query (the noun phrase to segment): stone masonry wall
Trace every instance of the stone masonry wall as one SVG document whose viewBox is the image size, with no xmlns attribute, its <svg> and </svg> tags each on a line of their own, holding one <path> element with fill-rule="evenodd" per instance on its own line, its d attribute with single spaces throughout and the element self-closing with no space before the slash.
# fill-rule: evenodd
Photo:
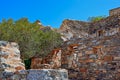
<svg viewBox="0 0 120 80">
<path fill-rule="evenodd" d="M 110 16 L 106 18 L 96 22 L 92 22 L 89 26 L 89 31 L 88 31 L 90 36 L 90 34 L 97 34 L 99 30 L 100 31 L 101 30 L 103 34 L 108 31 L 112 29 L 119 28 L 120 28 L 119 25 L 120 27 L 120 15 L 112 15 L 114 16 Z"/>
<path fill-rule="evenodd" d="M 63 23 L 60 28 L 58 32 L 62 34 L 61 38 L 65 41 L 66 41 L 76 38 L 87 38 L 91 37 L 91 38 L 95 37 L 99 37 L 103 35 L 105 36 L 109 35 L 113 35 L 115 33 L 120 30 L 120 14 L 118 14 L 116 15 L 108 16 L 108 17 L 99 21 L 95 22 L 87 22 L 72 20 L 67 20 L 63 21 Z"/>
<path fill-rule="evenodd" d="M 72 80 L 119 80 L 120 78 L 120 46 L 119 42 L 120 38 L 120 32 L 115 34 L 114 35 L 100 38 L 90 38 L 83 40 L 85 39 L 79 39 L 74 41 L 74 40 L 70 42 L 71 41 L 66 42 L 67 47 L 62 49 L 62 62 L 61 67 L 67 69 L 69 73 L 69 79 Z"/>
<path fill-rule="evenodd" d="M 37 57 L 33 57 L 31 63 L 32 61 L 31 66 L 31 68 L 34 69 L 57 69 L 61 67 L 61 49 L 55 49 L 53 50 L 52 50 L 50 54 L 44 58 L 43 59 L 38 57 L 37 59 Z"/>
</svg>

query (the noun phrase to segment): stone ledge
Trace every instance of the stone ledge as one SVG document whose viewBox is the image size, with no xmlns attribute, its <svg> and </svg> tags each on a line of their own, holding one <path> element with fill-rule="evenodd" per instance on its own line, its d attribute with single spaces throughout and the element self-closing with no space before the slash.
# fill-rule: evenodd
<svg viewBox="0 0 120 80">
<path fill-rule="evenodd" d="M 57 69 L 59 70 L 55 69 L 32 69 L 28 70 L 23 70 L 15 72 L 16 73 L 10 72 L 2 72 L 0 75 L 0 80 L 68 80 L 68 71 L 64 69 Z"/>
<path fill-rule="evenodd" d="M 68 74 L 67 70 L 63 69 L 58 70 L 56 69 L 44 69 L 40 70 L 34 69 L 32 69 L 28 71 L 29 73 L 27 77 L 27 80 L 68 80 Z"/>
</svg>

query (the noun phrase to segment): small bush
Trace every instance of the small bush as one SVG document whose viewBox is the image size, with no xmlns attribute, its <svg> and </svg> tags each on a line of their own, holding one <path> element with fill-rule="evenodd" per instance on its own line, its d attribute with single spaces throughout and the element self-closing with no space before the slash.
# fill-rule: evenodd
<svg viewBox="0 0 120 80">
<path fill-rule="evenodd" d="M 88 20 L 90 22 L 95 22 L 103 19 L 107 17 L 105 16 L 98 16 L 94 17 L 89 17 Z"/>
</svg>

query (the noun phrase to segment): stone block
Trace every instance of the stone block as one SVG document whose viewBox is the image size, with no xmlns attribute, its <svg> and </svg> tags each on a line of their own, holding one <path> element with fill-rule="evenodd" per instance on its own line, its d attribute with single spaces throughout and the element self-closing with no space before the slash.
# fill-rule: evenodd
<svg viewBox="0 0 120 80">
<path fill-rule="evenodd" d="M 113 60 L 113 56 L 104 56 L 104 61 L 112 62 L 111 61 Z"/>
<path fill-rule="evenodd" d="M 48 69 L 36 70 L 38 69 L 34 70 L 34 68 L 32 71 L 32 69 L 28 71 L 29 73 L 27 76 L 27 80 L 68 80 L 68 74 L 67 70 L 63 69 L 59 70 L 52 69 Z"/>
<path fill-rule="evenodd" d="M 85 73 L 87 72 L 87 69 L 85 68 L 80 68 L 80 70 L 79 68 L 80 72 Z"/>
<path fill-rule="evenodd" d="M 118 61 L 120 61 L 120 57 L 113 57 L 113 60 Z"/>
<path fill-rule="evenodd" d="M 16 71 L 21 70 L 25 70 L 25 67 L 21 66 L 17 66 L 16 68 L 15 66 Z"/>
</svg>

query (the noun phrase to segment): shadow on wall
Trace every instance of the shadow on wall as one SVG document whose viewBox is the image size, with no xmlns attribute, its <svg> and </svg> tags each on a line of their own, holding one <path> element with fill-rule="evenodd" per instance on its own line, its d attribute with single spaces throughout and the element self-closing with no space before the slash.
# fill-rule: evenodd
<svg viewBox="0 0 120 80">
<path fill-rule="evenodd" d="M 31 69 L 30 65 L 31 67 L 31 59 L 26 59 L 28 60 L 24 60 L 25 68 L 27 69 Z"/>
</svg>

